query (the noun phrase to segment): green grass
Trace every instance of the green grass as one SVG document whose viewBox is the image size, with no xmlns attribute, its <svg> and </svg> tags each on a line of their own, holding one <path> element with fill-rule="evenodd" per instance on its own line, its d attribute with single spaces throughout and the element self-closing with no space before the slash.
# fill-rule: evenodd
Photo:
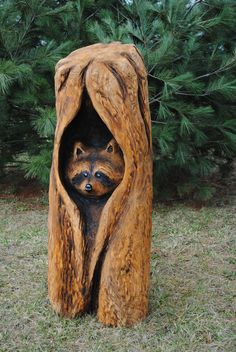
<svg viewBox="0 0 236 352">
<path fill-rule="evenodd" d="M 131 328 L 108 328 L 101 325 L 94 316 L 88 315 L 72 320 L 59 318 L 51 309 L 47 296 L 47 207 L 42 204 L 38 207 L 36 201 L 33 205 L 12 200 L 0 200 L 0 258 L 1 264 L 0 351 L 15 351 L 30 352 L 34 351 L 57 352 L 67 351 L 86 352 L 108 352 L 113 351 L 126 352 L 167 352 L 198 351 L 231 352 L 236 350 L 234 329 L 235 325 L 235 314 L 233 303 L 236 295 L 235 286 L 235 219 L 236 207 L 234 202 L 195 210 L 184 205 L 160 206 L 155 208 L 153 216 L 153 233 L 150 300 L 150 313 L 146 321 Z"/>
</svg>

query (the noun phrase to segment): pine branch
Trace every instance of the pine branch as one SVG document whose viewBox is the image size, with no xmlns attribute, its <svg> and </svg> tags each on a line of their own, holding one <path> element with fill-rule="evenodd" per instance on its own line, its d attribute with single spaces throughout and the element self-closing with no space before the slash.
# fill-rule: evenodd
<svg viewBox="0 0 236 352">
<path fill-rule="evenodd" d="M 191 13 L 195 6 L 196 6 L 202 3 L 204 1 L 202 0 L 196 0 L 192 3 L 193 4 L 189 6 L 188 10 L 187 10 L 185 15 L 184 18 L 184 19 Z"/>
</svg>

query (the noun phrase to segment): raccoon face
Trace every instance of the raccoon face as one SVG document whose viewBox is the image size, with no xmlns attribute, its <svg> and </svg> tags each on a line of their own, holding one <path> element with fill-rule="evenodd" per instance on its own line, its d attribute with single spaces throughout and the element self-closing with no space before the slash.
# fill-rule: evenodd
<svg viewBox="0 0 236 352">
<path fill-rule="evenodd" d="M 106 146 L 105 148 L 92 148 L 84 146 L 81 142 L 77 142 L 74 147 L 73 155 L 70 159 L 67 167 L 66 174 L 67 178 L 73 187 L 80 193 L 88 197 L 100 197 L 113 191 L 122 180 L 124 172 L 124 163 L 121 151 L 116 141 L 113 138 Z"/>
</svg>

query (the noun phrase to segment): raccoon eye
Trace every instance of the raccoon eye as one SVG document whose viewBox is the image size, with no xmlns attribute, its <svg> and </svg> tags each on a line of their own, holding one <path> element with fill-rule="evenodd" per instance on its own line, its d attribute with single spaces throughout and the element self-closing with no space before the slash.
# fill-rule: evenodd
<svg viewBox="0 0 236 352">
<path fill-rule="evenodd" d="M 113 152 L 113 148 L 111 144 L 107 149 L 108 154 L 109 153 L 112 153 Z"/>
<path fill-rule="evenodd" d="M 88 177 L 88 172 L 83 172 L 83 176 L 86 177 Z"/>
<path fill-rule="evenodd" d="M 95 177 L 100 178 L 101 177 L 101 173 L 97 172 L 95 173 Z"/>
</svg>

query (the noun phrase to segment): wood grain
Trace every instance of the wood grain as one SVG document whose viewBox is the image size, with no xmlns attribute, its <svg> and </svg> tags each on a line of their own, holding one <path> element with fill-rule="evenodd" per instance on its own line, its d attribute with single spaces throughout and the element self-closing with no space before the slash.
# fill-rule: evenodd
<svg viewBox="0 0 236 352">
<path fill-rule="evenodd" d="M 149 283 L 152 194 L 152 159 L 150 114 L 148 104 L 147 75 L 141 56 L 134 45 L 123 44 L 117 42 L 109 44 L 98 44 L 76 50 L 64 59 L 60 60 L 56 67 L 55 84 L 57 119 L 52 166 L 51 170 L 49 196 L 49 230 L 48 253 L 49 258 L 48 277 L 49 296 L 53 307 L 60 315 L 71 317 L 95 309 L 99 320 L 106 325 L 115 326 L 130 326 L 145 318 L 148 312 L 148 293 Z M 125 169 L 122 181 L 106 201 L 99 215 L 99 222 L 88 252 L 82 224 L 82 215 L 79 207 L 71 197 L 63 180 L 63 174 L 61 150 L 65 141 L 65 132 L 75 118 L 79 114 L 85 90 L 88 95 L 94 108 L 118 144 L 123 154 Z"/>
</svg>

